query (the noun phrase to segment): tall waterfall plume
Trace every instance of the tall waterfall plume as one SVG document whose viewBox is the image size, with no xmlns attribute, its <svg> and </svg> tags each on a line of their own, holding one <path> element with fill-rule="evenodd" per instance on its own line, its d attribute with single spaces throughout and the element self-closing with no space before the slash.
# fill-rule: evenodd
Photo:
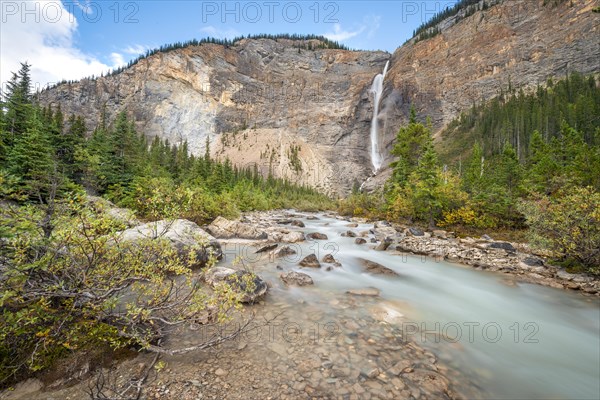
<svg viewBox="0 0 600 400">
<path fill-rule="evenodd" d="M 375 75 L 370 91 L 374 96 L 374 107 L 373 116 L 371 124 L 370 136 L 371 142 L 371 158 L 375 173 L 380 169 L 383 162 L 383 157 L 380 148 L 378 126 L 379 102 L 380 104 L 383 88 L 383 82 L 389 65 L 389 61 L 387 61 L 382 74 Z"/>
</svg>

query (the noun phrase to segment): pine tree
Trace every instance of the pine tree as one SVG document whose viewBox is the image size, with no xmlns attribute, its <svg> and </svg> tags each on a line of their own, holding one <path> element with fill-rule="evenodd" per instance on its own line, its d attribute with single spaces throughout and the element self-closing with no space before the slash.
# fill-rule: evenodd
<svg viewBox="0 0 600 400">
<path fill-rule="evenodd" d="M 437 155 L 430 140 L 424 146 L 422 157 L 419 158 L 418 164 L 410 179 L 414 195 L 413 202 L 413 206 L 418 213 L 420 212 L 428 222 L 430 227 L 436 226 L 434 220 L 441 210 L 441 203 L 439 195 L 439 190 L 442 183 L 440 178 L 440 174 Z"/>
<path fill-rule="evenodd" d="M 399 159 L 392 163 L 394 180 L 395 183 L 401 186 L 406 183 L 411 172 L 415 169 L 424 150 L 427 145 L 431 140 L 431 129 L 421 123 L 416 122 L 416 114 L 414 108 L 411 108 L 410 120 L 408 125 L 401 127 L 397 135 L 396 143 L 390 153 Z"/>
<path fill-rule="evenodd" d="M 32 196 L 37 197 L 44 197 L 48 190 L 55 167 L 54 151 L 49 136 L 44 130 L 40 115 L 37 111 L 32 117 L 28 124 L 28 129 L 15 138 L 13 146 L 9 151 L 7 159 L 8 171 L 13 175 L 19 177 L 22 181 L 24 185 L 20 188 Z"/>
<path fill-rule="evenodd" d="M 30 67 L 27 63 L 21 63 L 21 68 L 17 73 L 13 73 L 12 77 L 7 83 L 7 91 L 4 95 L 4 107 L 6 108 L 5 121 L 5 127 L 4 144 L 9 148 L 12 146 L 17 136 L 26 132 L 33 113 L 33 107 L 31 99 L 31 80 L 29 71 Z"/>
</svg>

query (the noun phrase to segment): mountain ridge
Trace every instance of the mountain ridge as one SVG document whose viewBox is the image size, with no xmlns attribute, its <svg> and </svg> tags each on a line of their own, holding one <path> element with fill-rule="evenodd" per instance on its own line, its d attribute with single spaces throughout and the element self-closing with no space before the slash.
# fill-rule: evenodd
<svg viewBox="0 0 600 400">
<path fill-rule="evenodd" d="M 385 80 L 379 117 L 381 142 L 388 155 L 400 125 L 406 122 L 410 106 L 415 106 L 420 117 L 430 116 L 436 133 L 474 103 L 492 99 L 509 82 L 517 88 L 535 84 L 571 71 L 589 73 L 599 71 L 600 47 L 597 40 L 600 15 L 592 13 L 594 0 L 580 0 L 549 6 L 540 1 L 513 0 L 500 2 L 456 21 L 431 38 L 407 43 L 393 53 L 331 49 L 306 50 L 268 39 L 245 39 L 230 47 L 206 44 L 155 54 L 116 75 L 59 86 L 40 93 L 42 104 L 60 103 L 64 112 L 83 114 L 88 117 L 88 129 L 97 126 L 104 106 L 109 117 L 125 109 L 136 121 L 138 130 L 149 136 L 159 136 L 175 143 L 186 141 L 194 154 L 203 154 L 208 139 L 215 157 L 230 158 L 234 164 L 258 164 L 264 174 L 272 172 L 298 183 L 312 185 L 333 195 L 343 195 L 372 174 L 369 133 L 373 110 L 371 84 L 389 59 L 390 67 Z M 293 146 L 299 146 L 296 163 L 290 156 Z"/>
</svg>

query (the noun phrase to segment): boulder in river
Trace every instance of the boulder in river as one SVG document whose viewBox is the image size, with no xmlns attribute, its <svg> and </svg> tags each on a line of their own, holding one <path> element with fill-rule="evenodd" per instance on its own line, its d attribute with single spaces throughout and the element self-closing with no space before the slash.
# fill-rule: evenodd
<svg viewBox="0 0 600 400">
<path fill-rule="evenodd" d="M 305 240 L 305 237 L 303 233 L 299 231 L 293 231 L 283 235 L 281 239 L 282 242 L 289 243 L 295 243 L 300 242 Z"/>
<path fill-rule="evenodd" d="M 355 244 L 360 245 L 365 244 L 367 242 L 364 238 L 360 237 L 355 239 Z"/>
<path fill-rule="evenodd" d="M 280 274 L 280 278 L 286 285 L 305 286 L 314 284 L 313 279 L 307 274 L 301 272 L 291 271 L 284 273 Z"/>
<path fill-rule="evenodd" d="M 323 262 L 325 263 L 332 264 L 336 267 L 341 267 L 341 263 L 334 258 L 332 254 L 326 254 L 322 259 Z"/>
<path fill-rule="evenodd" d="M 311 254 L 302 259 L 299 264 L 304 267 L 311 268 L 320 268 L 321 266 L 315 254 Z"/>
<path fill-rule="evenodd" d="M 310 233 L 306 236 L 310 239 L 317 240 L 328 240 L 328 236 L 325 234 L 317 232 L 312 232 L 314 233 Z"/>
<path fill-rule="evenodd" d="M 260 247 L 254 252 L 257 253 L 261 253 L 273 250 L 276 248 L 277 248 L 278 244 L 276 243 L 272 243 L 274 244 L 268 244 Z"/>
<path fill-rule="evenodd" d="M 300 220 L 293 220 L 291 223 L 292 227 L 293 226 L 304 228 L 305 226 L 305 224 Z"/>
<path fill-rule="evenodd" d="M 268 290 L 268 285 L 257 275 L 251 272 L 242 270 L 237 271 L 231 268 L 219 267 L 214 267 L 209 270 L 204 277 L 205 281 L 211 286 L 214 287 L 223 282 L 231 286 L 235 291 L 241 295 L 240 301 L 243 303 L 252 303 L 264 295 L 265 295 Z"/>
<path fill-rule="evenodd" d="M 393 243 L 393 239 L 389 237 L 385 237 L 375 248 L 375 250 L 380 251 L 384 251 Z"/>
<path fill-rule="evenodd" d="M 342 237 L 348 237 L 353 238 L 357 236 L 356 233 L 351 230 L 348 230 L 348 231 L 341 234 Z"/>
<path fill-rule="evenodd" d="M 191 267 L 196 268 L 201 268 L 205 266 L 211 253 L 217 259 L 221 259 L 223 255 L 220 243 L 212 236 L 207 233 L 194 222 L 183 219 L 177 219 L 175 220 L 163 220 L 144 224 L 122 231 L 118 235 L 120 241 L 129 242 L 133 242 L 145 239 L 166 239 L 177 250 L 179 255 L 184 258 L 188 256 L 191 250 L 195 251 L 195 259 L 196 263 Z"/>
<path fill-rule="evenodd" d="M 377 275 L 399 276 L 400 275 L 391 269 L 380 264 L 376 262 L 364 259 L 359 259 L 362 263 L 363 268 L 365 272 Z"/>
<path fill-rule="evenodd" d="M 268 236 L 266 232 L 258 230 L 257 228 L 250 224 L 244 223 L 237 221 L 228 220 L 220 216 L 218 216 L 207 228 L 211 234 L 218 238 L 226 239 L 235 238 L 259 240 L 263 239 L 267 239 Z"/>
<path fill-rule="evenodd" d="M 296 254 L 297 252 L 296 250 L 289 246 L 283 246 L 269 253 L 273 256 L 277 258 L 281 258 Z"/>
</svg>

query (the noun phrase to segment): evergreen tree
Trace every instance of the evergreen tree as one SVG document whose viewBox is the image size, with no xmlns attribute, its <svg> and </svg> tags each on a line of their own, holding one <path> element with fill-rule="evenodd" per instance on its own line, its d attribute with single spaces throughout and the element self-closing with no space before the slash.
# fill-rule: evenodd
<svg viewBox="0 0 600 400">
<path fill-rule="evenodd" d="M 20 178 L 22 182 L 21 190 L 37 198 L 44 197 L 48 190 L 52 176 L 55 172 L 55 160 L 53 156 L 54 153 L 50 138 L 44 129 L 39 113 L 34 113 L 28 124 L 28 129 L 15 138 L 13 145 L 9 151 L 7 159 L 7 164 L 9 173 Z"/>
<path fill-rule="evenodd" d="M 21 63 L 21 68 L 17 73 L 13 73 L 12 77 L 7 83 L 7 91 L 4 95 L 4 106 L 6 109 L 6 113 L 4 117 L 5 133 L 3 141 L 6 147 L 11 148 L 17 136 L 26 132 L 33 113 L 33 108 L 30 91 L 31 89 L 30 66 L 26 63 Z"/>
<path fill-rule="evenodd" d="M 401 127 L 397 135 L 396 142 L 391 152 L 392 156 L 393 155 L 399 158 L 392 163 L 394 182 L 399 185 L 404 185 L 407 181 L 410 174 L 416 167 L 426 147 L 431 141 L 431 128 L 416 121 L 416 114 L 414 108 L 412 108 L 408 125 Z"/>
</svg>

